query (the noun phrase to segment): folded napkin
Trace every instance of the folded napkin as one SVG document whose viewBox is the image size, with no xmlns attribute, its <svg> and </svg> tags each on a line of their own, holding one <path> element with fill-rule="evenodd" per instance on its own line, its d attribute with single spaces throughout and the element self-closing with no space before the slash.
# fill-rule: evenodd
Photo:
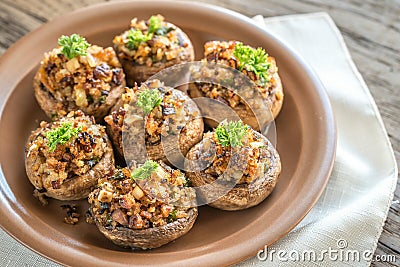
<svg viewBox="0 0 400 267">
<path fill-rule="evenodd" d="M 328 91 L 337 121 L 338 137 L 337 155 L 332 175 L 325 191 L 316 205 L 300 224 L 284 238 L 255 257 L 237 265 L 240 266 L 343 266 L 367 266 L 374 251 L 392 200 L 397 178 L 397 168 L 392 149 L 378 111 L 365 83 L 353 63 L 341 35 L 329 15 L 322 13 L 269 18 L 255 17 L 257 21 L 265 25 L 268 30 L 293 47 L 313 67 Z M 0 266 L 56 266 L 58 265 L 29 250 L 0 230 Z"/>
<path fill-rule="evenodd" d="M 364 81 L 353 62 L 340 33 L 330 16 L 324 12 L 304 15 L 293 15 L 263 19 L 260 15 L 254 18 L 257 22 L 264 24 L 267 29 L 292 47 L 310 64 L 321 80 L 328 92 L 336 119 L 338 136 L 337 153 L 332 174 L 326 189 L 316 205 L 300 224 L 284 238 L 257 256 L 238 265 L 240 266 L 368 266 L 373 255 L 392 201 L 397 179 L 397 167 L 391 145 L 376 105 Z M 277 254 L 282 250 L 280 258 Z"/>
</svg>

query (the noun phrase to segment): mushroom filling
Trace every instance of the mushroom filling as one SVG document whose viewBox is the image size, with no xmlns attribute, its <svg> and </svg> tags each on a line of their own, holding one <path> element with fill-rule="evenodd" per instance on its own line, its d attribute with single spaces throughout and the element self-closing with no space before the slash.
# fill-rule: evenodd
<svg viewBox="0 0 400 267">
<path fill-rule="evenodd" d="M 233 167 L 243 164 L 243 161 L 247 161 L 242 176 L 236 184 L 249 184 L 258 178 L 263 177 L 269 167 L 270 163 L 271 153 L 267 150 L 265 141 L 261 135 L 249 127 L 245 125 L 245 133 L 240 139 L 240 144 L 235 146 L 231 144 L 225 144 L 220 140 L 216 132 L 209 132 L 205 134 L 202 143 L 203 144 L 197 153 L 199 160 L 210 162 L 209 167 L 204 170 L 205 173 L 216 178 L 219 177 L 225 173 L 230 163 Z M 240 156 L 234 155 L 240 152 Z"/>
<path fill-rule="evenodd" d="M 93 117 L 86 116 L 80 111 L 71 112 L 66 116 L 57 121 L 49 123 L 43 121 L 39 124 L 42 129 L 36 137 L 27 147 L 28 152 L 26 157 L 32 157 L 36 159 L 32 169 L 34 175 L 40 178 L 35 186 L 37 189 L 46 188 L 58 189 L 67 179 L 77 176 L 81 176 L 85 174 L 97 164 L 101 159 L 107 146 L 105 128 L 95 124 Z"/>
<path fill-rule="evenodd" d="M 180 54 L 189 44 L 183 40 L 178 29 L 173 25 L 164 21 L 164 17 L 160 15 L 152 16 L 148 21 L 142 20 L 138 21 L 137 18 L 132 19 L 130 26 L 131 29 L 114 38 L 113 42 L 119 52 L 118 56 L 121 58 L 131 60 L 141 65 L 145 65 L 149 67 L 156 62 L 164 62 L 174 60 L 179 58 Z"/>
<path fill-rule="evenodd" d="M 278 100 L 283 97 L 282 92 L 273 90 L 277 87 L 277 80 L 274 78 L 278 71 L 275 60 L 267 54 L 261 48 L 255 49 L 234 41 L 225 42 L 217 41 L 211 41 L 204 44 L 205 54 L 205 59 L 202 61 L 214 62 L 228 66 L 240 71 L 248 76 L 254 83 L 259 92 L 243 92 L 244 95 L 237 95 L 231 90 L 219 85 L 199 83 L 196 84 L 204 96 L 220 101 L 232 107 L 235 107 L 240 104 L 246 104 L 244 100 L 248 101 L 254 98 L 258 98 L 260 93 L 263 99 L 268 99 L 274 95 Z M 216 75 L 216 80 L 223 81 L 227 81 L 234 88 L 240 87 L 240 81 L 236 81 L 234 77 L 227 77 L 224 72 L 215 73 L 212 69 L 203 68 L 201 72 L 193 73 L 193 79 L 204 77 L 212 77 Z"/>
<path fill-rule="evenodd" d="M 140 187 L 135 181 L 134 176 L 138 171 L 130 172 L 129 168 L 116 169 L 113 175 L 99 179 L 97 188 L 89 195 L 90 211 L 95 220 L 102 225 L 109 229 L 113 229 L 117 227 L 126 227 L 132 229 L 143 229 L 152 228 L 165 225 L 173 222 L 179 219 L 188 217 L 189 206 L 179 205 L 174 206 L 175 200 L 181 198 L 190 198 L 190 202 L 194 201 L 195 197 L 194 189 L 189 188 L 185 188 L 187 181 L 184 175 L 178 170 L 174 170 L 164 165 L 159 165 L 153 162 L 156 166 L 152 173 L 147 177 L 142 177 L 143 172 L 135 179 L 146 179 L 145 184 Z M 159 197 L 161 194 L 163 198 L 162 202 Z M 175 188 L 169 191 L 168 188 Z M 151 184 L 152 187 L 145 186 Z"/>
<path fill-rule="evenodd" d="M 42 89 L 48 91 L 60 104 L 60 109 L 77 107 L 83 109 L 89 106 L 94 107 L 98 107 L 105 103 L 108 96 L 113 87 L 123 84 L 124 80 L 124 74 L 114 51 L 111 47 L 104 48 L 94 45 L 87 47 L 86 55 L 77 55 L 70 59 L 62 53 L 62 47 L 56 48 L 44 55 L 39 71 L 39 77 Z"/>
<path fill-rule="evenodd" d="M 115 111 L 105 118 L 106 123 L 110 125 L 113 131 L 118 133 L 121 137 L 126 113 L 130 108 L 137 109 L 142 108 L 145 115 L 145 139 L 147 144 L 156 144 L 160 142 L 162 136 L 177 135 L 184 131 L 186 124 L 198 115 L 189 112 L 185 107 L 184 103 L 187 99 L 182 98 L 182 93 L 171 88 L 165 86 L 158 80 L 142 83 L 141 88 L 136 87 L 132 89 L 126 88 L 126 93 L 122 95 L 123 105 L 118 111 Z M 124 129 L 135 135 L 135 128 L 126 129 L 126 124 Z M 130 115 L 132 118 L 128 120 L 141 119 L 140 116 Z M 152 102 L 149 98 L 157 98 Z M 138 109 L 137 114 L 140 114 Z M 140 132 L 136 129 L 137 133 Z M 135 103 L 135 105 L 130 104 Z"/>
</svg>

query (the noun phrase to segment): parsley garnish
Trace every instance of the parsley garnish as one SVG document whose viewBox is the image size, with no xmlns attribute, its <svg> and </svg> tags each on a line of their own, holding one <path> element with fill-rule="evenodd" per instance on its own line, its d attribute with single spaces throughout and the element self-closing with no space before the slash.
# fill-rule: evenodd
<svg viewBox="0 0 400 267">
<path fill-rule="evenodd" d="M 139 167 L 131 173 L 131 177 L 132 179 L 136 179 L 143 180 L 149 178 L 154 171 L 159 167 L 158 163 L 155 162 L 151 160 L 146 160 L 146 162 L 140 167 Z"/>
<path fill-rule="evenodd" d="M 239 67 L 241 71 L 245 69 L 250 72 L 254 72 L 254 73 L 263 85 L 269 80 L 268 72 L 267 72 L 270 67 L 270 62 L 268 62 L 268 55 L 264 49 L 260 47 L 255 49 L 242 43 L 238 42 L 235 46 L 234 55 L 239 62 Z"/>
<path fill-rule="evenodd" d="M 160 92 L 156 89 L 152 90 L 148 89 L 146 89 L 138 93 L 138 99 L 136 105 L 142 108 L 143 111 L 145 115 L 147 115 L 156 107 L 160 105 L 162 101 L 162 97 Z"/>
<path fill-rule="evenodd" d="M 167 219 L 169 223 L 173 223 L 172 222 L 177 220 L 177 210 L 173 210 L 173 211 L 169 213 L 171 214 L 169 214 Z"/>
<path fill-rule="evenodd" d="M 87 49 L 90 45 L 86 40 L 86 39 L 77 34 L 73 34 L 69 36 L 62 35 L 58 40 L 58 44 L 62 47 L 62 53 L 69 59 L 71 59 L 79 55 L 82 56 L 87 55 Z"/>
<path fill-rule="evenodd" d="M 151 16 L 149 20 L 148 34 L 157 33 L 158 30 L 162 27 L 161 24 L 161 19 L 159 17 L 155 16 Z"/>
<path fill-rule="evenodd" d="M 58 144 L 64 144 L 70 141 L 72 138 L 77 136 L 77 135 L 82 129 L 81 127 L 77 128 L 73 128 L 72 123 L 61 123 L 63 124 L 59 127 L 54 129 L 46 133 L 46 137 L 48 141 L 48 145 L 50 152 L 53 152 L 56 148 Z"/>
<path fill-rule="evenodd" d="M 128 42 L 126 43 L 126 47 L 131 50 L 134 50 L 138 48 L 141 43 L 146 42 L 152 39 L 155 34 L 158 35 L 165 35 L 170 31 L 174 29 L 172 28 L 167 28 L 163 26 L 162 25 L 162 19 L 158 16 L 151 16 L 149 20 L 148 21 L 148 28 L 147 33 L 143 33 L 141 30 L 137 29 L 130 29 L 128 32 Z"/>
<path fill-rule="evenodd" d="M 132 29 L 128 31 L 128 41 L 126 45 L 127 48 L 131 50 L 133 50 L 137 49 L 142 42 L 146 42 L 150 40 L 152 38 L 152 34 L 143 34 L 141 30 L 137 29 Z"/>
<path fill-rule="evenodd" d="M 224 121 L 219 124 L 215 131 L 218 142 L 218 143 L 224 147 L 229 146 L 235 147 L 243 145 L 242 144 L 242 140 L 246 133 L 247 133 L 248 127 L 247 125 L 243 125 L 242 121 L 232 122 L 226 123 L 228 122 Z"/>
</svg>

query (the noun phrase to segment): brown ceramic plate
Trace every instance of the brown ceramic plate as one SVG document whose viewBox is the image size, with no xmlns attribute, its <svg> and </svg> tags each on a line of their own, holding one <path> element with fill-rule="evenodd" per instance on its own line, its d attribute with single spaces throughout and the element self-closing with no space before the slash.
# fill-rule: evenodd
<svg viewBox="0 0 400 267">
<path fill-rule="evenodd" d="M 134 1 L 105 4 L 86 8 L 58 18 L 25 36 L 3 55 L 0 62 L 0 157 L 1 161 L 0 180 L 0 208 L 1 226 L 16 239 L 40 254 L 65 265 L 92 266 L 151 265 L 198 265 L 205 266 L 233 264 L 255 255 L 258 250 L 280 239 L 299 223 L 312 207 L 322 192 L 330 175 L 335 152 L 336 137 L 334 118 L 328 98 L 320 82 L 306 64 L 292 51 L 280 41 L 246 17 L 228 10 L 208 5 L 185 2 L 153 1 Z M 236 39 L 255 46 L 262 46 L 277 59 L 286 94 L 283 109 L 277 121 L 277 147 L 282 159 L 283 170 L 276 188 L 270 197 L 256 207 L 241 212 L 225 212 L 207 207 L 200 207 L 199 217 L 192 230 L 185 236 L 159 249 L 141 252 L 132 252 L 118 248 L 100 234 L 95 226 L 85 223 L 83 218 L 77 226 L 66 225 L 62 222 L 65 212 L 60 208 L 61 202 L 51 201 L 49 207 L 43 207 L 32 195 L 33 188 L 26 177 L 24 166 L 24 146 L 30 131 L 38 126 L 39 121 L 46 118 L 34 99 L 32 80 L 44 52 L 54 48 L 58 37 L 63 34 L 79 33 L 87 37 L 89 42 L 105 46 L 111 44 L 113 37 L 127 27 L 132 17 L 147 18 L 154 13 L 160 13 L 187 32 L 196 47 L 197 58 L 201 57 L 203 42 L 212 39 Z"/>
</svg>

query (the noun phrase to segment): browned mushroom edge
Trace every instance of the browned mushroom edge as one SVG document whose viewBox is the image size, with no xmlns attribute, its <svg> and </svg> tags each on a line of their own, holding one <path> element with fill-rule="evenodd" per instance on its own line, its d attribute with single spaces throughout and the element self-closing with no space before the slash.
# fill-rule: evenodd
<svg viewBox="0 0 400 267">
<path fill-rule="evenodd" d="M 203 140 L 192 148 L 187 155 L 187 159 L 191 160 L 187 166 L 190 170 L 198 169 L 201 166 L 209 166 L 201 171 L 188 171 L 185 173 L 194 186 L 199 187 L 197 192 L 205 203 L 209 203 L 210 206 L 224 210 L 242 210 L 256 205 L 263 201 L 272 191 L 276 184 L 279 175 L 281 171 L 281 163 L 278 153 L 271 143 L 264 136 L 248 127 L 248 135 L 240 149 L 229 147 L 224 147 L 219 144 L 216 138 L 215 132 L 209 132 L 205 134 Z M 221 196 L 221 192 L 219 187 L 201 187 L 222 178 L 231 159 L 232 171 L 238 171 L 243 174 L 235 186 L 225 194 Z M 234 170 L 237 166 L 238 170 Z"/>
<path fill-rule="evenodd" d="M 85 115 L 80 111 L 72 112 L 58 120 L 51 123 L 42 121 L 39 128 L 32 132 L 27 142 L 25 149 L 25 165 L 27 176 L 37 192 L 52 198 L 63 200 L 76 200 L 86 198 L 97 183 L 97 179 L 103 177 L 114 169 L 114 159 L 112 146 L 105 131 L 105 127 L 94 123 L 94 118 Z M 79 132 L 64 144 L 57 144 L 54 151 L 51 151 L 47 133 L 53 130 L 59 129 L 66 124 L 70 124 L 75 129 L 79 129 Z"/>
<path fill-rule="evenodd" d="M 171 142 L 161 142 L 161 136 L 166 137 L 179 135 L 179 148 L 184 157 L 191 147 L 201 140 L 204 128 L 203 122 L 197 105 L 184 93 L 178 90 L 165 86 L 158 80 L 143 82 L 140 87 L 136 86 L 132 89 L 126 87 L 126 92 L 122 95 L 121 99 L 113 109 L 110 115 L 104 118 L 107 125 L 107 130 L 117 152 L 121 155 L 131 152 L 123 151 L 122 136 L 122 130 L 131 133 L 134 137 L 135 131 L 139 132 L 135 125 L 130 126 L 124 123 L 126 116 L 126 112 L 131 109 L 140 109 L 135 105 L 139 93 L 147 89 L 160 91 L 163 97 L 161 104 L 155 108 L 146 116 L 145 123 L 145 134 L 141 134 L 145 137 L 146 148 L 147 154 L 150 159 L 168 162 L 165 151 L 173 151 L 178 148 L 178 144 Z M 124 148 L 131 147 L 129 138 L 124 140 Z M 134 138 L 131 142 L 138 142 L 138 138 Z"/>
<path fill-rule="evenodd" d="M 172 198 L 178 199 L 179 198 L 183 199 L 187 198 L 190 203 L 195 203 L 196 195 L 194 189 L 185 187 L 187 182 L 183 173 L 178 170 L 174 170 L 165 165 L 160 162 L 159 167 L 151 175 L 148 179 L 153 181 L 146 181 L 140 186 L 131 177 L 132 174 L 128 168 L 116 169 L 114 174 L 99 179 L 97 188 L 89 195 L 90 212 L 99 230 L 110 240 L 118 246 L 140 249 L 146 249 L 157 248 L 174 240 L 187 233 L 192 227 L 197 217 L 198 212 L 196 206 L 186 205 L 173 206 Z M 172 185 L 176 189 L 172 192 L 167 189 Z M 158 194 L 163 194 L 164 198 L 161 200 L 157 198 Z M 157 182 L 158 186 L 154 186 L 153 182 Z M 146 182 L 152 185 L 146 186 Z M 164 189 L 159 191 L 160 186 Z M 165 194 L 169 195 L 165 198 Z"/>
<path fill-rule="evenodd" d="M 239 96 L 232 91 L 220 85 L 204 83 L 195 83 L 189 85 L 189 94 L 192 98 L 203 97 L 208 97 L 219 101 L 231 107 L 236 112 L 243 122 L 249 125 L 254 129 L 260 131 L 259 123 L 254 114 L 253 110 L 257 104 L 251 101 L 256 100 L 261 96 L 264 100 L 267 108 L 271 109 L 271 117 L 276 118 L 280 112 L 283 102 L 284 97 L 282 84 L 278 73 L 278 69 L 274 57 L 268 56 L 267 60 L 269 64 L 268 74 L 269 80 L 262 84 L 254 72 L 248 71 L 245 68 L 240 71 L 253 81 L 255 86 L 258 90 L 253 90 L 246 92 L 242 92 L 243 95 Z M 223 41 L 211 41 L 204 44 L 205 53 L 203 61 L 221 64 L 231 67 L 237 70 L 241 69 L 238 59 L 234 56 L 234 52 L 237 41 L 231 41 L 227 42 Z M 204 79 L 204 77 L 213 77 L 213 80 L 226 81 L 225 72 L 220 72 L 216 74 L 213 69 L 205 67 L 199 71 L 192 73 L 192 79 Z M 213 128 L 217 127 L 218 122 L 206 119 L 206 124 Z M 201 107 L 202 113 L 210 113 L 202 110 L 208 107 Z M 237 87 L 241 85 L 233 83 L 232 86 Z M 236 81 L 233 78 L 229 80 Z"/>
<path fill-rule="evenodd" d="M 69 111 L 82 110 L 85 114 L 94 116 L 97 122 L 101 122 L 101 120 L 109 111 L 123 92 L 126 84 L 124 73 L 113 48 L 109 47 L 105 48 L 95 45 L 91 45 L 87 50 L 87 55 L 79 55 L 69 60 L 61 51 L 60 47 L 55 48 L 47 53 L 45 53 L 33 82 L 35 96 L 42 110 L 52 119 L 66 115 Z"/>
<path fill-rule="evenodd" d="M 127 45 L 128 41 L 128 37 L 129 29 L 120 35 L 115 36 L 113 41 L 115 50 L 127 77 L 127 82 L 128 86 L 133 87 L 136 82 L 143 82 L 161 70 L 180 63 L 194 61 L 194 51 L 192 43 L 187 35 L 178 27 L 170 23 L 165 21 L 163 16 L 157 14 L 156 18 L 160 20 L 160 24 L 163 31 L 154 33 L 151 39 L 145 42 L 141 42 L 139 46 L 134 49 L 129 49 Z M 149 20 L 140 20 L 133 18 L 130 24 L 130 29 L 135 30 L 139 30 L 147 35 L 149 28 Z"/>
</svg>

